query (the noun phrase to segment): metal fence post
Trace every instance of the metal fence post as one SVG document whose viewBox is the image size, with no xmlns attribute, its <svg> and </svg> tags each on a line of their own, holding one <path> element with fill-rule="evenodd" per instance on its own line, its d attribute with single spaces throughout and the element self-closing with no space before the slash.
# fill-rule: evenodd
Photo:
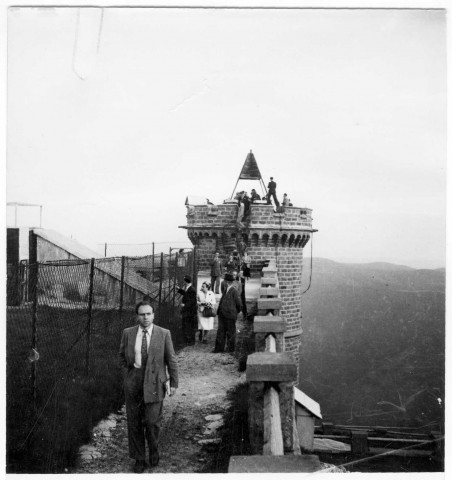
<svg viewBox="0 0 452 480">
<path fill-rule="evenodd" d="M 160 261 L 160 273 L 159 292 L 159 309 L 161 305 L 162 290 L 163 276 L 163 252 L 161 252 Z"/>
<path fill-rule="evenodd" d="M 95 260 L 93 257 L 90 262 L 89 292 L 88 303 L 88 314 L 87 333 L 87 337 L 86 360 L 86 376 L 89 376 L 90 366 L 90 360 L 91 338 L 91 329 L 92 313 L 93 301 L 94 279 L 94 270 Z"/>
<path fill-rule="evenodd" d="M 175 306 L 176 290 L 177 277 L 178 259 L 178 252 L 176 252 L 174 266 L 174 270 L 173 289 L 173 307 Z"/>
<path fill-rule="evenodd" d="M 106 259 L 107 256 L 107 243 L 105 243 L 104 255 Z"/>
<path fill-rule="evenodd" d="M 154 279 L 154 273 L 155 261 L 154 257 L 155 253 L 155 245 L 153 241 L 152 244 L 152 273 L 151 280 L 153 283 Z"/>
<path fill-rule="evenodd" d="M 120 291 L 120 296 L 119 303 L 120 301 L 119 310 L 119 317 L 120 323 L 122 320 L 123 305 L 124 295 L 124 289 L 125 269 L 125 261 L 126 257 L 122 255 L 121 260 L 121 270 Z"/>
<path fill-rule="evenodd" d="M 38 298 L 37 285 L 38 287 L 38 264 L 37 262 L 29 266 L 31 270 L 30 275 L 30 292 L 32 296 L 32 303 L 33 301 L 32 310 L 32 349 L 37 352 L 37 320 Z M 31 378 L 32 384 L 32 388 L 33 404 L 35 410 L 37 406 L 36 404 L 37 396 L 37 374 L 36 361 L 32 361 L 32 367 Z"/>
<path fill-rule="evenodd" d="M 197 263 L 197 247 L 195 246 L 194 245 L 193 252 L 192 272 L 193 286 L 196 292 L 197 290 L 197 280 L 198 282 L 197 273 L 197 267 L 196 269 Z"/>
</svg>

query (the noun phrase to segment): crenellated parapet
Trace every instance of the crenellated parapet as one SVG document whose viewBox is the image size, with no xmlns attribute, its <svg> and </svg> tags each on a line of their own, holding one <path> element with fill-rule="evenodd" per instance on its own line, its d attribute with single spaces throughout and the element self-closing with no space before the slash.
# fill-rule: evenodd
<svg viewBox="0 0 452 480">
<path fill-rule="evenodd" d="M 251 204 L 250 209 L 250 215 L 247 221 L 247 228 L 252 229 L 275 229 L 273 228 L 283 229 L 287 231 L 304 229 L 308 230 L 312 230 L 312 209 L 296 207 L 283 207 L 281 212 L 275 212 L 273 205 L 255 204 Z M 222 229 L 230 224 L 230 229 L 237 222 L 238 207 L 236 203 L 229 203 L 221 205 L 209 205 L 187 206 L 187 228 L 195 230 L 203 229 L 207 228 L 212 229 L 218 228 Z"/>
</svg>

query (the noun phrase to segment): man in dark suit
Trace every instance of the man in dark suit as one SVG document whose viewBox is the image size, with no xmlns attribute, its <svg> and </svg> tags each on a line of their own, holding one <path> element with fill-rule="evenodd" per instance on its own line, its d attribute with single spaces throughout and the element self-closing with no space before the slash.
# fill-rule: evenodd
<svg viewBox="0 0 452 480">
<path fill-rule="evenodd" d="M 261 200 L 261 198 L 259 194 L 258 195 L 255 189 L 252 189 L 251 192 L 251 199 L 250 197 L 251 203 L 253 203 L 257 200 Z"/>
<path fill-rule="evenodd" d="M 182 325 L 184 340 L 187 345 L 195 345 L 195 337 L 197 329 L 197 297 L 195 289 L 191 286 L 191 277 L 187 275 L 184 278 L 184 287 L 178 289 L 178 293 L 183 296 L 181 305 Z"/>
<path fill-rule="evenodd" d="M 217 353 L 224 352 L 225 348 L 225 343 L 227 343 L 228 352 L 233 353 L 235 349 L 236 323 L 237 315 L 240 311 L 242 307 L 241 301 L 238 292 L 233 286 L 234 276 L 227 272 L 225 276 L 226 288 L 221 298 L 217 312 L 218 316 L 218 328 L 215 346 L 213 353 Z"/>
<path fill-rule="evenodd" d="M 159 462 L 159 454 L 158 447 L 163 401 L 166 392 L 170 396 L 174 395 L 178 386 L 178 366 L 169 330 L 153 325 L 154 317 L 153 306 L 147 301 L 141 301 L 136 307 L 138 325 L 124 330 L 122 336 L 119 352 L 120 365 L 123 371 L 127 418 L 129 449 L 129 455 L 136 460 L 133 470 L 137 473 L 142 473 L 145 469 L 145 440 L 148 444 L 150 466 L 157 466 Z"/>
<path fill-rule="evenodd" d="M 232 286 L 236 289 L 238 293 L 240 298 L 241 298 L 242 292 L 243 290 L 240 277 L 237 270 L 233 270 L 229 273 L 231 274 L 233 279 L 232 284 Z M 221 283 L 221 293 L 223 296 L 228 287 L 228 282 L 224 279 Z"/>
<path fill-rule="evenodd" d="M 223 273 L 223 268 L 220 257 L 219 256 L 219 252 L 216 252 L 214 258 L 210 264 L 211 268 L 211 289 L 217 294 L 219 294 L 219 291 L 220 279 Z"/>
<path fill-rule="evenodd" d="M 275 181 L 274 183 L 273 177 L 270 177 L 270 181 L 268 185 L 268 189 L 267 202 L 269 204 L 271 204 L 271 200 L 272 195 L 276 206 L 277 207 L 279 207 L 279 202 L 276 196 L 276 187 L 277 185 Z"/>
</svg>

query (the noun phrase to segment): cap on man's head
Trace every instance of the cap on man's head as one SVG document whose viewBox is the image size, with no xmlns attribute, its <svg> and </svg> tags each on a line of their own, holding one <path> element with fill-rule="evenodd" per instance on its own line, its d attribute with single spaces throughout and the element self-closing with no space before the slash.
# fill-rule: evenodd
<svg viewBox="0 0 452 480">
<path fill-rule="evenodd" d="M 226 273 L 224 279 L 225 277 L 225 281 L 234 281 L 234 278 L 232 274 L 230 273 Z"/>
<path fill-rule="evenodd" d="M 270 180 L 273 180 L 273 177 L 270 177 Z"/>
<path fill-rule="evenodd" d="M 187 283 L 191 283 L 191 277 L 189 275 L 185 275 L 187 276 L 184 276 L 184 281 Z"/>
</svg>

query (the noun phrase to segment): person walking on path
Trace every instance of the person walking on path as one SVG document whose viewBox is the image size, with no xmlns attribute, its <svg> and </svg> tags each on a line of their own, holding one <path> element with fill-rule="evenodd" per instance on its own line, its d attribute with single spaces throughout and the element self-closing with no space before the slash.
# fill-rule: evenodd
<svg viewBox="0 0 452 480">
<path fill-rule="evenodd" d="M 211 286 L 208 282 L 204 282 L 201 287 L 201 289 L 198 293 L 197 303 L 198 307 L 198 320 L 199 340 L 203 342 L 203 343 L 207 343 L 207 333 L 214 328 L 214 324 L 215 312 L 216 301 L 214 293 L 210 290 Z M 210 307 L 212 314 L 211 316 L 206 316 L 205 311 Z"/>
<path fill-rule="evenodd" d="M 232 281 L 232 285 L 237 291 L 239 295 L 239 297 L 241 297 L 242 291 L 242 285 L 240 277 L 238 270 L 233 270 L 229 273 L 231 274 L 233 279 Z M 226 278 L 221 283 L 221 293 L 223 296 L 226 291 L 228 286 L 228 281 L 227 283 Z"/>
<path fill-rule="evenodd" d="M 273 177 L 270 177 L 270 181 L 267 188 L 268 188 L 268 194 L 267 198 L 268 204 L 271 204 L 271 197 L 273 197 L 276 207 L 280 207 L 278 206 L 280 205 L 276 195 L 276 187 L 277 185 L 275 181 L 274 183 Z"/>
<path fill-rule="evenodd" d="M 230 273 L 235 270 L 239 270 L 238 269 L 240 265 L 240 260 L 238 254 L 238 252 L 234 250 L 233 254 L 230 255 L 228 260 L 226 264 L 226 269 L 228 273 Z"/>
<path fill-rule="evenodd" d="M 137 321 L 139 325 L 125 329 L 122 335 L 119 352 L 119 360 L 123 372 L 126 407 L 129 450 L 129 456 L 137 461 L 133 467 L 134 473 L 143 473 L 146 467 L 145 459 L 146 448 L 145 444 L 147 440 L 149 451 L 149 462 L 151 467 L 157 466 L 160 460 L 158 447 L 162 415 L 163 401 L 166 392 L 170 396 L 174 395 L 178 386 L 178 366 L 169 330 L 154 325 L 154 309 L 148 301 L 141 301 L 136 307 Z M 169 382 L 166 374 L 169 373 Z"/>
<path fill-rule="evenodd" d="M 195 345 L 195 335 L 197 327 L 197 297 L 195 289 L 191 286 L 191 277 L 187 275 L 184 278 L 184 287 L 178 289 L 178 293 L 183 296 L 181 305 L 182 327 L 184 340 L 187 345 Z"/>
<path fill-rule="evenodd" d="M 216 252 L 214 258 L 210 264 L 211 270 L 211 289 L 217 294 L 219 294 L 220 280 L 223 273 L 223 266 L 218 252 Z"/>
<path fill-rule="evenodd" d="M 243 276 L 246 280 L 250 280 L 251 276 L 250 270 L 251 262 L 251 258 L 248 254 L 246 250 L 245 250 L 244 254 L 242 257 L 242 268 Z"/>
<path fill-rule="evenodd" d="M 226 289 L 220 301 L 217 313 L 218 313 L 218 328 L 215 346 L 213 353 L 225 352 L 225 346 L 227 343 L 227 349 L 229 353 L 233 353 L 235 349 L 236 323 L 238 313 L 241 311 L 242 305 L 239 294 L 232 284 L 233 284 L 234 278 L 232 274 L 228 273 L 225 275 Z"/>
</svg>

